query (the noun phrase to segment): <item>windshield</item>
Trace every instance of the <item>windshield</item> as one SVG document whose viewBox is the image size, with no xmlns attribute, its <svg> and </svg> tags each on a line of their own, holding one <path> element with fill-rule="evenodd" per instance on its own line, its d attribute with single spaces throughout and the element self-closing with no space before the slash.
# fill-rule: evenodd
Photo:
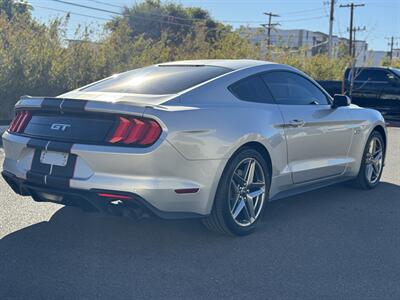
<svg viewBox="0 0 400 300">
<path fill-rule="evenodd" d="M 391 72 L 392 70 L 400 79 L 400 69 L 395 68 L 391 68 Z"/>
<path fill-rule="evenodd" d="M 202 65 L 198 66 L 169 65 L 167 66 L 151 66 L 130 71 L 116 75 L 105 80 L 82 89 L 82 91 L 95 92 L 133 93 L 134 94 L 150 94 L 157 95 L 174 94 L 206 81 L 231 71 L 231 69 L 213 66 L 206 66 Z"/>
</svg>

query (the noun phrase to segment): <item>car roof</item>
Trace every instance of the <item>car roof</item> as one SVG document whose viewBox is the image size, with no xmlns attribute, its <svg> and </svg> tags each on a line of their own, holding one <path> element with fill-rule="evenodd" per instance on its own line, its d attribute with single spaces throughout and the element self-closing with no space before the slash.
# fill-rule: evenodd
<svg viewBox="0 0 400 300">
<path fill-rule="evenodd" d="M 275 64 L 272 62 L 262 61 L 258 60 L 242 59 L 209 59 L 205 60 L 186 60 L 170 62 L 159 64 L 157 66 L 172 66 L 177 65 L 182 66 L 214 66 L 228 68 L 235 70 L 251 67 L 270 64 Z"/>
</svg>

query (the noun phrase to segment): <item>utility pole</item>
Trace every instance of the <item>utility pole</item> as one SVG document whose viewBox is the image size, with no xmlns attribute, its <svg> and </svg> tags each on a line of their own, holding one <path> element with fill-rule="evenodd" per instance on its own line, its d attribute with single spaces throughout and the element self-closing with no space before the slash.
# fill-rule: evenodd
<svg viewBox="0 0 400 300">
<path fill-rule="evenodd" d="M 358 7 L 362 7 L 366 5 L 364 4 L 355 4 L 352 2 L 350 3 L 345 5 L 341 5 L 338 7 L 343 8 L 350 8 L 350 24 L 349 29 L 350 27 L 349 33 L 350 31 L 349 40 L 349 54 L 352 58 L 353 39 L 353 24 L 354 12 L 354 8 Z"/>
<path fill-rule="evenodd" d="M 334 15 L 334 8 L 336 0 L 330 0 L 330 10 L 329 25 L 329 29 L 328 48 L 328 58 L 331 59 L 332 59 L 332 47 L 333 49 L 332 41 L 333 29 Z"/>
<path fill-rule="evenodd" d="M 389 40 L 388 46 L 389 45 L 390 46 L 390 50 L 389 54 L 390 64 L 392 63 L 393 58 L 393 54 L 395 42 L 395 40 L 400 39 L 400 37 L 396 37 L 392 36 L 393 37 L 386 37 L 385 39 Z"/>
<path fill-rule="evenodd" d="M 267 42 L 268 48 L 269 49 L 271 45 L 271 29 L 275 26 L 281 25 L 278 23 L 272 23 L 272 17 L 279 17 L 279 15 L 275 14 L 274 14 L 271 12 L 267 13 L 265 13 L 263 14 L 269 16 L 268 23 L 269 24 L 262 24 L 263 27 L 267 29 L 267 34 L 268 38 Z"/>
<path fill-rule="evenodd" d="M 352 58 L 355 58 L 356 56 L 356 42 L 357 44 L 356 35 L 357 32 L 366 31 L 366 26 L 361 27 L 359 26 L 357 27 L 353 27 L 352 32 L 353 30 L 353 43 L 352 54 Z M 349 31 L 349 28 L 347 28 L 347 31 Z"/>
</svg>

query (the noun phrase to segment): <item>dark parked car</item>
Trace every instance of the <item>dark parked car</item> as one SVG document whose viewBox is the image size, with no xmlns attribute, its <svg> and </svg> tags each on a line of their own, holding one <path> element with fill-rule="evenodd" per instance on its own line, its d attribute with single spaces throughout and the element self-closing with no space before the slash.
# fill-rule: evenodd
<svg viewBox="0 0 400 300">
<path fill-rule="evenodd" d="M 400 69 L 380 67 L 362 67 L 358 68 L 355 68 L 353 89 L 351 94 L 352 102 L 353 103 L 363 107 L 369 107 L 379 110 L 386 119 L 395 119 L 400 120 Z M 350 96 L 350 85 L 352 74 L 351 69 L 347 69 L 345 72 L 343 81 L 319 81 L 319 84 L 332 95 L 342 93 L 342 84 L 346 94 Z"/>
</svg>

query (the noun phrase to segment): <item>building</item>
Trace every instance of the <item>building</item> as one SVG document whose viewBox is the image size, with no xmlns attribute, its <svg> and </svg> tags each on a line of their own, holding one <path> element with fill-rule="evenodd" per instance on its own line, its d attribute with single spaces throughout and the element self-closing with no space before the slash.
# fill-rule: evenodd
<svg viewBox="0 0 400 300">
<path fill-rule="evenodd" d="M 370 66 L 381 66 L 384 61 L 388 62 L 390 59 L 390 52 L 388 51 L 379 51 L 369 50 L 367 56 L 367 61 Z M 393 49 L 392 58 L 394 60 L 400 60 L 400 49 Z"/>
<path fill-rule="evenodd" d="M 386 51 L 378 51 L 370 50 L 369 52 L 368 50 L 367 60 L 369 65 L 372 66 L 381 66 L 383 61 L 388 58 L 388 52 Z"/>
<path fill-rule="evenodd" d="M 308 56 L 316 55 L 316 54 L 324 52 L 326 47 L 327 41 L 326 35 L 320 32 L 316 32 L 300 29 L 288 30 L 274 29 L 271 33 L 271 45 L 285 48 L 289 48 L 294 50 L 307 49 L 306 54 Z M 243 27 L 239 29 L 239 34 L 247 39 L 254 44 L 259 44 L 266 53 L 268 39 L 266 30 L 262 28 Z"/>
<path fill-rule="evenodd" d="M 299 29 L 286 30 L 282 29 L 271 29 L 271 45 L 283 48 L 288 48 L 292 51 L 305 51 L 305 56 L 312 56 L 320 54 L 326 54 L 328 51 L 328 35 L 322 32 Z M 251 43 L 260 45 L 262 53 L 267 53 L 268 49 L 267 45 L 268 39 L 267 30 L 263 28 L 246 27 L 242 27 L 237 30 L 241 36 L 249 40 Z M 359 66 L 365 65 L 367 61 L 368 45 L 365 41 L 356 40 L 354 44 L 355 49 L 356 65 Z M 349 40 L 334 35 L 332 40 L 333 48 L 333 56 L 338 57 L 344 50 L 348 48 Z"/>
</svg>

